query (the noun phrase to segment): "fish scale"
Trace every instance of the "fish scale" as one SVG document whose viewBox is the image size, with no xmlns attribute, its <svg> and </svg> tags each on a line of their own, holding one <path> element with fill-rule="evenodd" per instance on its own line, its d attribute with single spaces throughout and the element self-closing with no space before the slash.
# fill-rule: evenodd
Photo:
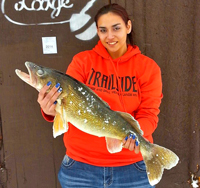
<svg viewBox="0 0 200 188">
<path fill-rule="evenodd" d="M 92 133 L 98 136 L 106 136 L 104 135 L 110 136 L 110 133 L 114 131 L 115 133 L 119 132 L 119 130 L 115 130 L 114 128 L 116 123 L 115 118 L 114 120 L 110 120 L 110 116 L 106 115 L 112 113 L 116 114 L 115 113 L 117 112 L 112 111 L 108 108 L 101 107 L 99 103 L 99 102 L 94 98 L 98 96 L 93 96 L 94 93 L 88 94 L 87 90 L 86 90 L 82 87 L 78 87 L 78 88 L 69 89 L 69 93 L 67 94 L 66 111 L 68 117 L 70 117 L 72 123 L 76 124 L 76 123 L 80 124 L 79 129 L 80 129 L 90 134 Z M 121 137 L 117 136 L 116 137 L 116 138 L 120 138 L 125 136 L 128 134 L 124 131 L 123 135 Z M 118 126 L 117 129 L 121 129 L 121 126 Z M 77 120 L 77 115 L 79 115 L 79 120 Z M 92 125 L 97 125 L 96 127 L 92 126 Z M 103 110 L 98 110 L 100 109 L 105 109 Z M 115 115 L 113 115 L 117 117 L 119 116 Z M 88 126 L 89 123 L 91 126 Z M 76 91 L 77 89 L 77 92 L 73 92 Z M 70 94 L 73 93 L 73 95 Z"/>
</svg>

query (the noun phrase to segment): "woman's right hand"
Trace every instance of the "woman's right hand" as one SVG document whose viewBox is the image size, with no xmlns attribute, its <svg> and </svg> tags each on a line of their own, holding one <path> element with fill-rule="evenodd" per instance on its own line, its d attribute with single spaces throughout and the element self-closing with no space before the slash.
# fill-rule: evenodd
<svg viewBox="0 0 200 188">
<path fill-rule="evenodd" d="M 51 84 L 51 82 L 48 82 L 40 91 L 38 95 L 38 97 L 37 101 L 40 105 L 40 106 L 44 113 L 48 115 L 55 116 L 56 112 L 55 110 L 57 101 L 56 101 L 59 95 L 61 94 L 62 88 L 61 88 L 59 83 L 57 83 L 47 94 L 47 91 L 49 88 Z"/>
</svg>

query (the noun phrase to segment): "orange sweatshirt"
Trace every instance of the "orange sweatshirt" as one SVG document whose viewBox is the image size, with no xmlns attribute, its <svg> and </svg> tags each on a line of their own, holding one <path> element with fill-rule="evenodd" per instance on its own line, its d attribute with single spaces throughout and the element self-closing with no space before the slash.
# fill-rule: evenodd
<svg viewBox="0 0 200 188">
<path fill-rule="evenodd" d="M 138 47 L 133 48 L 130 44 L 126 53 L 121 57 L 113 60 L 108 53 L 100 41 L 92 50 L 81 52 L 74 57 L 66 72 L 67 74 L 84 83 L 105 101 L 109 104 L 112 110 L 119 111 L 123 111 L 131 114 L 139 123 L 144 133 L 144 137 L 153 143 L 152 134 L 157 127 L 159 108 L 161 102 L 162 94 L 162 90 L 161 71 L 157 64 L 151 59 L 146 56 L 142 55 Z M 131 164 L 142 160 L 142 156 L 141 153 L 137 154 L 124 148 L 120 153 L 110 154 L 107 149 L 105 139 L 104 137 L 98 137 L 90 135 L 79 130 L 70 123 L 68 132 L 64 134 L 64 143 L 67 149 L 66 154 L 75 160 L 86 163 L 98 166 L 121 166 Z M 53 121 L 52 117 L 48 116 L 43 113 L 44 118 L 48 121 Z"/>
</svg>

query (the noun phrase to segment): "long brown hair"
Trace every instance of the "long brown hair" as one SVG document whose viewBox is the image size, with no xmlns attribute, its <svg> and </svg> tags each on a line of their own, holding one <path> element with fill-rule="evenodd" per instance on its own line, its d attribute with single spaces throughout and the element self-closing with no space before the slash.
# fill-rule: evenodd
<svg viewBox="0 0 200 188">
<path fill-rule="evenodd" d="M 129 20 L 131 21 L 126 10 L 121 6 L 115 3 L 107 5 L 104 6 L 100 9 L 99 10 L 96 15 L 94 19 L 95 19 L 96 26 L 98 26 L 97 24 L 99 17 L 110 12 L 111 12 L 120 16 L 123 20 L 125 24 L 126 25 L 127 25 Z M 130 44 L 133 46 L 135 45 L 134 42 L 135 42 L 134 40 L 134 36 L 133 38 L 134 34 L 133 27 L 132 25 L 131 31 L 128 35 L 127 33 L 127 38 Z"/>
</svg>

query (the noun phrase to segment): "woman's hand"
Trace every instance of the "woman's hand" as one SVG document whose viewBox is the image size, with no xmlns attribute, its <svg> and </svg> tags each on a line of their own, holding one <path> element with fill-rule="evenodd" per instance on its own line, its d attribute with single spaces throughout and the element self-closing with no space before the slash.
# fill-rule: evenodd
<svg viewBox="0 0 200 188">
<path fill-rule="evenodd" d="M 49 92 L 48 94 L 47 91 L 49 88 L 51 84 L 51 82 L 48 82 L 40 91 L 38 95 L 38 97 L 37 101 L 40 105 L 40 106 L 44 113 L 48 115 L 55 116 L 56 112 L 55 109 L 57 101 L 56 101 L 62 90 L 62 88 L 61 88 L 59 83 L 56 84 Z"/>
<path fill-rule="evenodd" d="M 123 141 L 123 147 L 130 150 L 131 151 L 133 151 L 134 150 L 136 154 L 138 154 L 140 150 L 138 141 L 136 141 L 135 136 L 136 135 L 129 135 L 131 136 L 127 136 Z"/>
</svg>

